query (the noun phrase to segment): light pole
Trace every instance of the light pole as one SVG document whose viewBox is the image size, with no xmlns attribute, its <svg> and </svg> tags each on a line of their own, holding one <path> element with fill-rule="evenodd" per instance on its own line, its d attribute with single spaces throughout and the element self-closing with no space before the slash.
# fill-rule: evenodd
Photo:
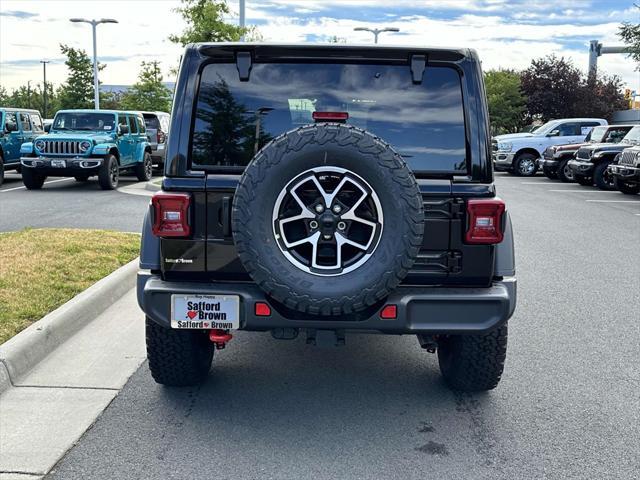
<svg viewBox="0 0 640 480">
<path fill-rule="evenodd" d="M 107 23 L 118 23 L 118 21 L 114 19 L 87 20 L 83 18 L 71 18 L 70 21 L 76 23 L 88 23 L 92 25 L 93 41 L 93 59 L 94 81 L 94 106 L 97 111 L 99 108 L 99 93 L 98 70 L 97 52 L 96 39 L 96 28 L 98 24 Z"/>
<path fill-rule="evenodd" d="M 243 30 L 245 27 L 245 0 L 239 0 L 239 25 Z M 240 36 L 240 41 L 244 42 L 245 41 L 245 37 L 244 33 Z"/>
<path fill-rule="evenodd" d="M 357 27 L 353 29 L 355 30 L 353 31 L 366 31 L 370 32 L 374 34 L 374 43 L 377 44 L 378 42 L 378 37 L 380 33 L 387 32 L 400 32 L 399 28 L 392 27 L 382 28 L 381 29 L 375 28 L 361 27 Z"/>
<path fill-rule="evenodd" d="M 43 117 L 47 119 L 47 90 L 46 69 L 46 65 L 50 61 L 42 60 L 39 62 L 43 64 L 43 82 L 44 86 L 43 93 Z"/>
</svg>

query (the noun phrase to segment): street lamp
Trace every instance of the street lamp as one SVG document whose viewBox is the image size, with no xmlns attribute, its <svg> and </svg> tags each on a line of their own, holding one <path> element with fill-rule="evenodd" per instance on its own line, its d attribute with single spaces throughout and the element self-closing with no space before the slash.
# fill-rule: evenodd
<svg viewBox="0 0 640 480">
<path fill-rule="evenodd" d="M 357 27 L 353 29 L 355 30 L 353 31 L 366 31 L 370 32 L 374 34 L 374 43 L 377 44 L 378 42 L 378 37 L 380 33 L 387 32 L 400 32 L 399 28 L 391 27 L 384 28 L 380 29 L 376 28 L 361 27 Z"/>
<path fill-rule="evenodd" d="M 43 117 L 47 119 L 47 90 L 46 69 L 46 65 L 51 62 L 47 60 L 42 60 L 39 62 L 43 64 L 43 81 L 44 85 L 43 94 L 43 101 L 44 105 L 43 110 Z"/>
<path fill-rule="evenodd" d="M 96 110 L 100 109 L 99 108 L 99 93 L 98 70 L 97 52 L 96 41 L 96 28 L 98 24 L 107 23 L 118 23 L 118 21 L 114 19 L 87 20 L 83 18 L 71 18 L 70 21 L 76 23 L 88 23 L 92 25 L 93 41 L 93 59 L 94 81 L 94 105 Z"/>
</svg>

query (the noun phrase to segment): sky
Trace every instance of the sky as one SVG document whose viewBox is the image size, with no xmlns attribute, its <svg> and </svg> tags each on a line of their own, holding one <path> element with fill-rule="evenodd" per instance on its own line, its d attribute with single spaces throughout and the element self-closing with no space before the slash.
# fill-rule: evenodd
<svg viewBox="0 0 640 480">
<path fill-rule="evenodd" d="M 374 41 L 369 32 L 353 32 L 354 27 L 397 27 L 401 32 L 381 34 L 380 43 L 402 45 L 469 47 L 477 49 L 485 69 L 500 68 L 525 69 L 533 59 L 550 54 L 571 58 L 576 66 L 587 71 L 589 41 L 596 38 L 606 46 L 621 45 L 617 32 L 621 21 L 640 23 L 640 9 L 633 6 L 633 1 L 610 0 L 287 0 L 247 0 L 247 25 L 255 25 L 266 42 L 326 42 L 332 35 L 345 39 L 348 43 L 365 44 Z M 57 85 L 65 80 L 66 69 L 59 45 L 64 44 L 84 49 L 92 56 L 91 26 L 87 24 L 69 22 L 70 17 L 99 18 L 115 18 L 120 23 L 98 25 L 98 60 L 108 66 L 100 73 L 100 81 L 107 85 L 129 85 L 135 82 L 141 61 L 160 61 L 166 81 L 174 81 L 169 70 L 178 64 L 182 48 L 168 41 L 168 35 L 181 32 L 185 24 L 175 10 L 180 0 L 0 0 L 0 85 L 10 90 L 31 81 L 32 85 L 42 82 L 42 60 L 48 60 L 47 80 Z M 627 56 L 618 54 L 600 56 L 598 63 L 599 71 L 620 76 L 628 88 L 640 92 L 640 74 Z M 238 0 L 227 0 L 231 10 L 238 11 Z M 233 15 L 227 21 L 237 23 L 237 16 Z"/>
</svg>

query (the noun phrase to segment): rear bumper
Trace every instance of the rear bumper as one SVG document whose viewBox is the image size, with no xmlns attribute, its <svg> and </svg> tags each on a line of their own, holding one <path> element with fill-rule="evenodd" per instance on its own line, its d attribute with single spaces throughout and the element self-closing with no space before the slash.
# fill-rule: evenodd
<svg viewBox="0 0 640 480">
<path fill-rule="evenodd" d="M 613 164 L 608 167 L 610 173 L 615 177 L 625 182 L 634 183 L 640 183 L 640 168 L 636 167 L 629 166 L 623 165 L 617 165 Z"/>
<path fill-rule="evenodd" d="M 240 330 L 265 331 L 278 328 L 362 330 L 396 334 L 434 334 L 483 333 L 504 324 L 513 314 L 516 304 L 516 278 L 510 277 L 493 283 L 489 288 L 399 287 L 386 299 L 385 304 L 397 304 L 397 319 L 380 319 L 382 304 L 363 314 L 339 317 L 317 317 L 287 312 L 272 303 L 254 283 L 192 283 L 163 281 L 159 275 L 140 270 L 137 281 L 138 304 L 148 317 L 163 327 L 170 328 L 171 294 L 236 295 L 240 296 Z M 254 315 L 255 302 L 268 302 L 272 307 L 272 314 L 268 317 L 259 317 Z"/>
<path fill-rule="evenodd" d="M 593 162 L 574 159 L 568 162 L 569 168 L 576 174 L 588 177 L 592 176 L 595 164 L 591 163 Z"/>
</svg>

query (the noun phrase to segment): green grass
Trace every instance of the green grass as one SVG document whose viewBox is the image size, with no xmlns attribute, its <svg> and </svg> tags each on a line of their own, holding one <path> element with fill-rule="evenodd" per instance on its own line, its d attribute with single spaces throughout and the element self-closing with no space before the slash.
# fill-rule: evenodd
<svg viewBox="0 0 640 480">
<path fill-rule="evenodd" d="M 139 254 L 140 237 L 136 234 L 97 230 L 57 229 L 27 229 L 17 232 L 0 233 L 0 332 L 0 343 L 4 342 L 28 326 L 75 296 L 97 281 L 133 259 Z"/>
</svg>

